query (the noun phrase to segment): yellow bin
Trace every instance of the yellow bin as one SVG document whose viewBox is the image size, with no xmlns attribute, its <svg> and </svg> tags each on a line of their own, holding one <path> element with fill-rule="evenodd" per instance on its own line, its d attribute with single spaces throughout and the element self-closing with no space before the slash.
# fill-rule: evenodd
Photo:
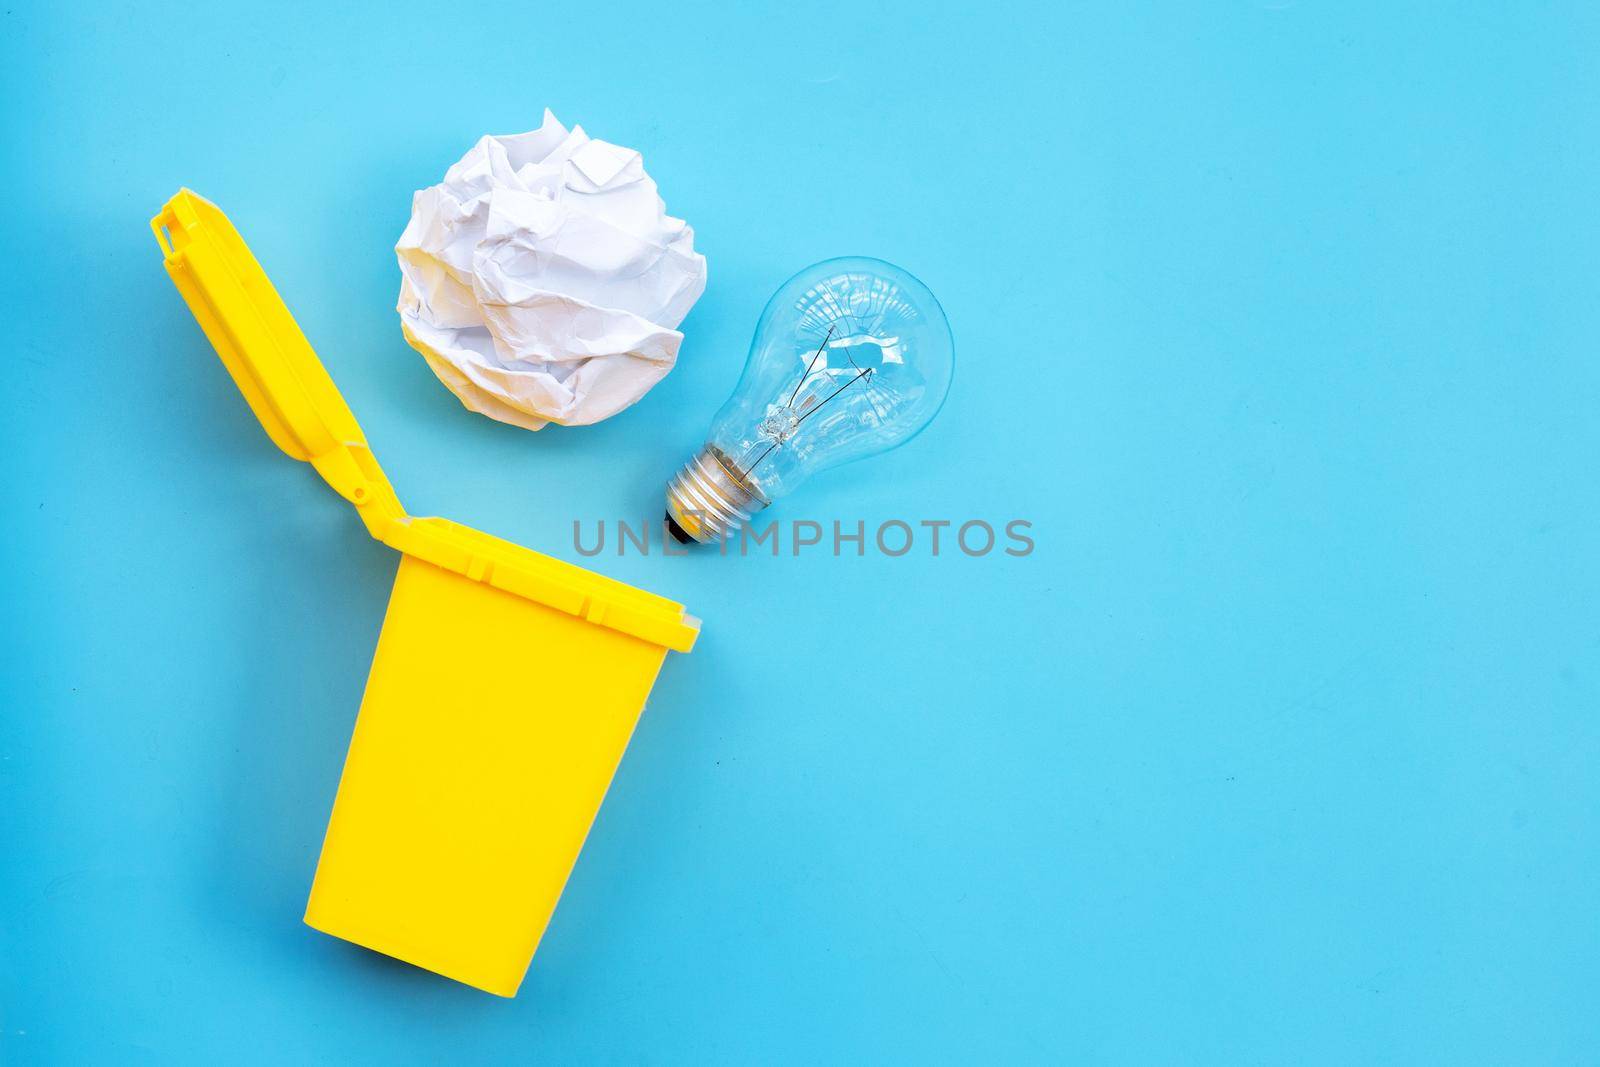
<svg viewBox="0 0 1600 1067">
<path fill-rule="evenodd" d="M 372 536 L 403 553 L 304 917 L 309 926 L 502 996 L 515 995 L 640 715 L 667 650 L 689 651 L 700 623 L 676 603 L 443 519 L 409 517 L 372 455 L 350 410 L 247 246 L 218 207 L 183 189 L 152 220 L 166 268 L 271 439 L 288 455 L 308 463 L 355 508 Z"/>
</svg>

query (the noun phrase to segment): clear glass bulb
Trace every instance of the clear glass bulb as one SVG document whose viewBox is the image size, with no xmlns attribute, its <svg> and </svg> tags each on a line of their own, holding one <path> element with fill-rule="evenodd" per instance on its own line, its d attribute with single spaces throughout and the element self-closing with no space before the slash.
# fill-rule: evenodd
<svg viewBox="0 0 1600 1067">
<path fill-rule="evenodd" d="M 758 324 L 744 371 L 733 393 L 714 418 L 706 444 L 667 487 L 667 519 L 678 539 L 712 543 L 737 531 L 755 511 L 790 493 L 814 473 L 898 447 L 916 435 L 934 418 L 945 400 L 953 375 L 954 345 L 946 317 L 936 298 L 918 279 L 895 265 L 877 259 L 850 257 L 822 261 L 793 276 L 770 299 Z"/>
</svg>

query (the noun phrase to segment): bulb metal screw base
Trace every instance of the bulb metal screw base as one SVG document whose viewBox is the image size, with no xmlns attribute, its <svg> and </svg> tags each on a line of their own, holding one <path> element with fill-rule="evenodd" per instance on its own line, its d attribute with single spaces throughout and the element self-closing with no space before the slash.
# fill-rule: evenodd
<svg viewBox="0 0 1600 1067">
<path fill-rule="evenodd" d="M 668 484 L 666 492 L 666 517 L 669 528 L 679 541 L 712 544 L 729 538 L 745 526 L 753 514 L 766 506 L 768 502 L 752 484 L 738 474 L 721 452 L 708 445 L 702 447 Z"/>
</svg>

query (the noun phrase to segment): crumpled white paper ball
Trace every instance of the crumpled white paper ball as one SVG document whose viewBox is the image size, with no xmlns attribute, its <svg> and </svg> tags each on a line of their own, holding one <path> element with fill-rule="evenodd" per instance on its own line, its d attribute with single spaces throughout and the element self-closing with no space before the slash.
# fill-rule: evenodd
<svg viewBox="0 0 1600 1067">
<path fill-rule="evenodd" d="M 546 109 L 540 129 L 519 135 L 484 137 L 448 171 L 442 183 L 415 193 L 411 221 L 395 247 L 403 277 L 398 306 L 405 337 L 466 407 L 501 421 L 536 430 L 547 424 L 582 425 L 600 421 L 635 403 L 673 367 L 683 335 L 676 329 L 705 288 L 706 262 L 693 248 L 693 229 L 669 215 L 637 151 L 589 138 L 579 126 L 568 130 Z"/>
</svg>

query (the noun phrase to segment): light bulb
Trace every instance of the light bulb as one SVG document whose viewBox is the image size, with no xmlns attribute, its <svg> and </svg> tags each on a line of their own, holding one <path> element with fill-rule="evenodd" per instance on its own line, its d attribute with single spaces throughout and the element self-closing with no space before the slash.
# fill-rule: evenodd
<svg viewBox="0 0 1600 1067">
<path fill-rule="evenodd" d="M 853 257 L 826 260 L 798 272 L 769 300 L 757 326 L 745 368 L 732 395 L 715 416 L 705 444 L 667 486 L 667 525 L 679 540 L 714 543 L 738 531 L 755 512 L 792 491 L 817 472 L 895 448 L 911 439 L 936 416 L 948 392 L 953 375 L 954 345 L 943 309 L 928 288 L 906 271 L 880 259 Z"/>
</svg>

